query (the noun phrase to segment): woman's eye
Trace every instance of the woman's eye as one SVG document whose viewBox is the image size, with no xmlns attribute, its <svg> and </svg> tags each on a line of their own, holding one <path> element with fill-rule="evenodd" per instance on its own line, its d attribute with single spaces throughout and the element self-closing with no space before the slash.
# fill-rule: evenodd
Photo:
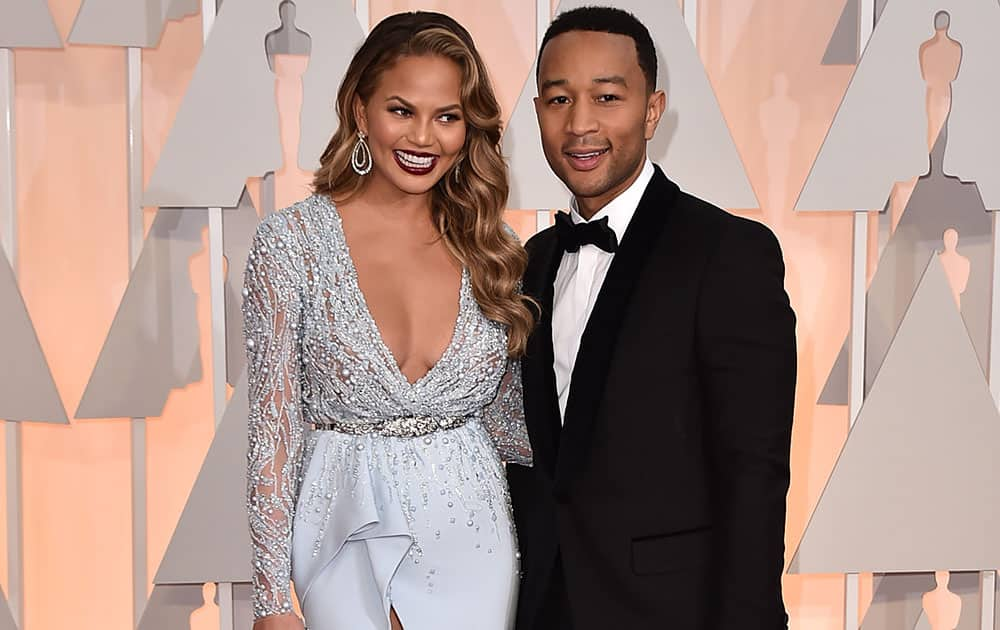
<svg viewBox="0 0 1000 630">
<path fill-rule="evenodd" d="M 411 113 L 408 109 L 401 107 L 395 107 L 388 110 L 392 113 L 402 116 L 406 116 Z"/>
<path fill-rule="evenodd" d="M 462 119 L 458 114 L 453 113 L 441 114 L 441 120 L 445 122 L 456 122 Z"/>
</svg>

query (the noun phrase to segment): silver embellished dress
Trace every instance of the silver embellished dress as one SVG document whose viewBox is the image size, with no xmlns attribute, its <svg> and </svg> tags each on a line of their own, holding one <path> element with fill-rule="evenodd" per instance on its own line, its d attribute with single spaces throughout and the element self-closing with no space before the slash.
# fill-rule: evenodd
<svg viewBox="0 0 1000 630">
<path fill-rule="evenodd" d="M 254 608 L 256 617 L 292 611 L 292 581 L 309 630 L 388 630 L 389 609 L 394 608 L 406 630 L 465 628 L 499 630 L 511 627 L 517 587 L 518 560 L 503 461 L 530 464 L 531 453 L 524 425 L 519 363 L 508 359 L 506 328 L 484 317 L 474 298 L 467 269 L 462 274 L 459 311 L 450 344 L 438 362 L 414 384 L 405 378 L 383 340 L 361 292 L 337 210 L 327 197 L 316 195 L 264 219 L 255 235 L 245 276 L 244 310 L 249 379 L 248 509 L 254 561 Z"/>
</svg>

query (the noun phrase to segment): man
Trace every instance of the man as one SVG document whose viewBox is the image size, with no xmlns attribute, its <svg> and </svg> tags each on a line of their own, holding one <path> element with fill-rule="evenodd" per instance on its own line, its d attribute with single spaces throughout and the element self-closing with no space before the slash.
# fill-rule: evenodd
<svg viewBox="0 0 1000 630">
<path fill-rule="evenodd" d="M 793 315 L 784 290 L 782 254 L 772 233 L 760 224 L 733 216 L 683 192 L 646 158 L 646 142 L 652 138 L 665 107 L 665 94 L 655 89 L 656 55 L 649 33 L 632 15 L 616 9 L 587 7 L 561 14 L 544 36 L 538 65 L 536 110 L 548 164 L 573 193 L 573 211 L 526 243 L 530 258 L 523 287 L 541 306 L 541 316 L 522 363 L 527 421 L 535 458 L 533 469 L 510 465 L 509 479 L 522 557 L 522 580 L 517 620 L 517 630 L 575 629 L 775 630 L 788 627 L 780 586 L 796 359 Z"/>
</svg>

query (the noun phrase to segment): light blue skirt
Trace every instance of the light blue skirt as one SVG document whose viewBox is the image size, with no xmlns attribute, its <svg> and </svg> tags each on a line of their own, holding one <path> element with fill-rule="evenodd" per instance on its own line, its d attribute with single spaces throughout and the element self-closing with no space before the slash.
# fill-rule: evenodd
<svg viewBox="0 0 1000 630">
<path fill-rule="evenodd" d="M 518 558 L 505 472 L 485 431 L 474 419 L 463 426 L 417 438 L 348 435 L 332 431 L 315 431 L 311 440 L 293 528 L 292 575 L 308 630 L 389 630 L 389 609 L 394 609 L 405 630 L 433 630 L 452 629 L 507 630 L 513 626 L 518 580 Z"/>
</svg>

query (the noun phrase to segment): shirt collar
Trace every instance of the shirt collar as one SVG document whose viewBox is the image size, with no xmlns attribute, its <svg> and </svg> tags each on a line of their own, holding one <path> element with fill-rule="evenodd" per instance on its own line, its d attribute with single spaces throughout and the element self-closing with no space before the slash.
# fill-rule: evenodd
<svg viewBox="0 0 1000 630">
<path fill-rule="evenodd" d="M 597 212 L 589 221 L 596 221 L 608 216 L 609 227 L 614 231 L 620 243 L 645 191 L 655 172 L 651 161 L 647 158 L 637 179 L 626 189 Z M 575 224 L 588 221 L 578 213 L 576 199 L 572 198 L 570 206 L 570 215 Z"/>
</svg>

